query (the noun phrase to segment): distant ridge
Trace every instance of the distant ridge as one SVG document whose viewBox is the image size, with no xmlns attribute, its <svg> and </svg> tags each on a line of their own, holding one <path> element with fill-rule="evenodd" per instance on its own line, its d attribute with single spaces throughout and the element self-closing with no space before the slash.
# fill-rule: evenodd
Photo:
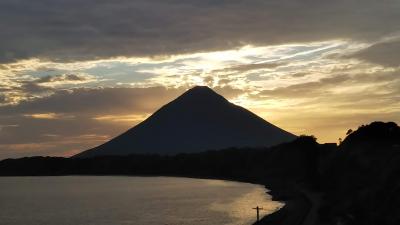
<svg viewBox="0 0 400 225">
<path fill-rule="evenodd" d="M 296 136 L 275 126 L 249 111 L 241 107 L 231 103 L 208 87 L 202 86 L 197 86 L 189 90 L 173 101 L 165 105 L 144 121 L 113 139 L 97 147 L 78 154 L 72 157 L 90 157 L 110 155 L 148 154 L 152 153 L 165 154 L 190 153 L 216 149 L 220 149 L 232 147 L 266 147 L 294 140 Z"/>
</svg>

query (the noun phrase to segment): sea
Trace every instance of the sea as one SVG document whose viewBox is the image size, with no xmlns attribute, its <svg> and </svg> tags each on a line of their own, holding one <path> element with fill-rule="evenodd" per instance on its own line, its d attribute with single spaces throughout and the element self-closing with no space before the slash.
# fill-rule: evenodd
<svg viewBox="0 0 400 225">
<path fill-rule="evenodd" d="M 260 185 L 220 180 L 167 177 L 98 176 L 56 176 L 52 177 L 0 177 L 0 224 L 5 225 L 226 225 L 250 225 L 256 221 L 256 212 L 253 208 L 257 206 L 264 208 L 260 212 L 260 217 L 271 213 L 281 208 L 283 203 L 272 201 L 265 188 Z"/>
</svg>

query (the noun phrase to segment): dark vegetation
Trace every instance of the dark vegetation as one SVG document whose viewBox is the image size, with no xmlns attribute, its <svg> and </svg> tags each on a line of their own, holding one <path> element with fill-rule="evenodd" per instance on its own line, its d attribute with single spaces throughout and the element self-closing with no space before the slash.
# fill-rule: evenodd
<svg viewBox="0 0 400 225">
<path fill-rule="evenodd" d="M 338 147 L 334 144 L 318 144 L 313 136 L 302 136 L 294 141 L 265 149 L 230 149 L 172 156 L 149 155 L 107 156 L 87 158 L 34 157 L 17 159 L 7 159 L 0 162 L 0 175 L 5 176 L 66 175 L 139 175 L 154 176 L 159 175 L 214 178 L 227 179 L 265 184 L 272 189 L 279 199 L 284 200 L 283 189 L 292 191 L 301 186 L 324 195 L 322 205 L 319 211 L 319 224 L 363 224 L 396 225 L 400 224 L 400 151 L 400 127 L 393 123 L 374 122 L 368 125 L 359 127 L 356 131 L 349 131 L 346 137 Z"/>
<path fill-rule="evenodd" d="M 283 144 L 266 149 L 230 149 L 215 151 L 209 151 L 201 153 L 181 154 L 172 156 L 168 155 L 155 155 L 103 156 L 88 158 L 37 157 L 29 157 L 17 159 L 7 159 L 0 162 L 0 175 L 6 176 L 23 176 L 27 175 L 32 176 L 41 175 L 82 175 L 86 174 L 97 175 L 161 175 L 220 178 L 256 182 L 262 182 L 270 178 L 280 177 L 284 177 L 290 180 L 299 180 L 311 179 L 316 166 L 314 157 L 323 146 L 317 144 L 314 137 L 307 136 L 303 136 L 292 142 Z"/>
<path fill-rule="evenodd" d="M 361 126 L 356 132 L 349 132 L 347 136 L 326 164 L 326 169 L 320 178 L 321 188 L 325 195 L 325 203 L 320 212 L 322 220 L 331 223 L 337 224 L 390 225 L 400 224 L 400 127 L 393 122 L 387 123 L 375 122 L 365 126 Z"/>
</svg>

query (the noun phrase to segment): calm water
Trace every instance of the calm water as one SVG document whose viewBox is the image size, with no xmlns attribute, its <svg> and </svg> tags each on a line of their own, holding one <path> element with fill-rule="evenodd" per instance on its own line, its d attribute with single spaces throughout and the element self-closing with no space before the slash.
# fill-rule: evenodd
<svg viewBox="0 0 400 225">
<path fill-rule="evenodd" d="M 236 225 L 251 224 L 255 218 L 255 210 L 250 209 L 257 205 L 264 207 L 263 215 L 272 212 L 281 207 L 281 203 L 271 201 L 269 196 L 265 194 L 265 190 L 262 186 L 244 183 L 215 180 L 163 177 L 83 176 L 66 176 L 64 177 L 14 177 L 8 178 L 0 177 L 0 224 L 5 225 L 120 225 L 126 224 L 145 225 L 205 225 L 228 224 Z"/>
</svg>

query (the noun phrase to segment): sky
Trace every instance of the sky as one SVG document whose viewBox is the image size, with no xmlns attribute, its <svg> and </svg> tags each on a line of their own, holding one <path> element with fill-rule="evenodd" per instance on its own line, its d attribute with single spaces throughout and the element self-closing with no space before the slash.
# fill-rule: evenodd
<svg viewBox="0 0 400 225">
<path fill-rule="evenodd" d="M 246 108 L 272 123 L 297 135 L 315 135 L 320 143 L 335 142 L 344 137 L 347 130 L 375 121 L 393 121 L 400 124 L 400 0 L 343 0 L 331 1 L 309 0 L 124 0 L 115 1 L 95 0 L 0 0 L 0 159 L 39 155 L 69 156 L 102 143 L 142 121 L 160 107 L 195 85 L 207 85 L 234 103 Z"/>
</svg>

